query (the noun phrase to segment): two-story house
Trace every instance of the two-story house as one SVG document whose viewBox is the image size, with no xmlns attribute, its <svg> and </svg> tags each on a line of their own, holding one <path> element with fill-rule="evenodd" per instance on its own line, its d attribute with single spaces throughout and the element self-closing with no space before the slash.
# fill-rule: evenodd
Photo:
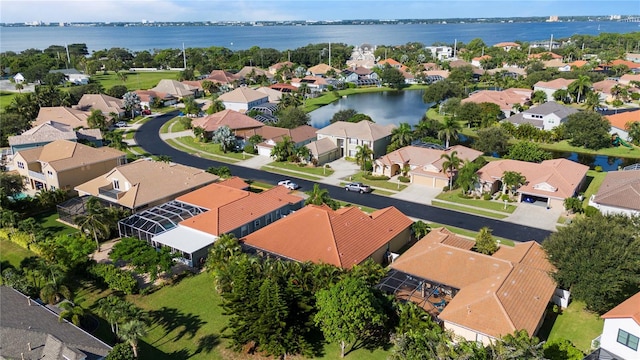
<svg viewBox="0 0 640 360">
<path fill-rule="evenodd" d="M 640 293 L 637 293 L 608 312 L 601 316 L 604 320 L 604 325 L 602 334 L 600 337 L 600 348 L 590 355 L 589 359 L 598 360 L 608 360 L 615 359 L 628 360 L 640 358 Z"/>
<path fill-rule="evenodd" d="M 357 123 L 339 121 L 317 131 L 317 137 L 318 141 L 327 138 L 331 140 L 339 149 L 340 157 L 355 157 L 358 150 L 358 146 L 368 146 L 373 152 L 373 158 L 379 157 L 386 153 L 386 149 L 391 140 L 393 125 L 384 126 L 368 121 L 361 121 Z"/>
<path fill-rule="evenodd" d="M 14 168 L 25 180 L 27 192 L 34 193 L 40 190 L 54 190 L 58 189 L 71 190 L 76 186 L 96 177 L 114 167 L 126 163 L 126 153 L 107 147 L 95 148 L 68 140 L 57 140 L 43 146 L 24 150 L 17 152 L 13 159 Z"/>
<path fill-rule="evenodd" d="M 540 105 L 530 108 L 519 113 L 515 114 L 504 120 L 505 121 L 518 125 L 526 123 L 530 124 L 539 129 L 544 130 L 551 130 L 563 123 L 567 121 L 568 116 L 579 112 L 577 109 L 562 105 L 553 101 L 549 101 Z"/>
<path fill-rule="evenodd" d="M 74 108 L 91 113 L 93 110 L 100 110 L 107 118 L 107 120 L 110 120 L 110 114 L 116 114 L 120 117 L 124 116 L 125 111 L 124 106 L 124 100 L 102 94 L 84 94 L 78 103 Z"/>
</svg>

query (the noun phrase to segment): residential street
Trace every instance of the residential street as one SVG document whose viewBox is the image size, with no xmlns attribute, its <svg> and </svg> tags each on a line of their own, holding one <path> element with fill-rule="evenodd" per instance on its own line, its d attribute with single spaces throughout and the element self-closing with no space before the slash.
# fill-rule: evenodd
<svg viewBox="0 0 640 360">
<path fill-rule="evenodd" d="M 374 208 L 382 208 L 390 206 L 394 206 L 408 216 L 419 219 L 457 227 L 473 231 L 477 231 L 484 226 L 491 228 L 495 236 L 520 241 L 536 240 L 541 243 L 551 232 L 547 230 L 444 209 L 397 198 L 370 194 L 361 194 L 353 192 L 345 192 L 343 188 L 332 185 L 322 184 L 322 187 L 326 188 L 332 198 L 347 202 Z M 223 165 L 229 167 L 232 174 L 243 178 L 273 184 L 283 179 L 282 175 L 267 172 L 247 167 L 224 163 L 193 156 L 173 148 L 164 142 L 160 137 L 159 130 L 164 123 L 176 116 L 178 112 L 176 111 L 155 118 L 141 126 L 134 135 L 136 143 L 153 155 L 169 155 L 174 162 L 203 169 L 210 167 Z M 314 182 L 298 178 L 290 177 L 305 191 L 312 189 Z"/>
</svg>

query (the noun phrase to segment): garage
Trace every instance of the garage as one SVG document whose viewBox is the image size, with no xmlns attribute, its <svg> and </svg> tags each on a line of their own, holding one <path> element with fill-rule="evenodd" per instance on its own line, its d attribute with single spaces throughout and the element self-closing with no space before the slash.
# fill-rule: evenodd
<svg viewBox="0 0 640 360">
<path fill-rule="evenodd" d="M 540 206 L 544 206 L 545 207 L 549 205 L 548 200 L 550 200 L 546 197 L 539 196 L 530 194 L 521 194 L 521 202 L 528 203 Z"/>
</svg>

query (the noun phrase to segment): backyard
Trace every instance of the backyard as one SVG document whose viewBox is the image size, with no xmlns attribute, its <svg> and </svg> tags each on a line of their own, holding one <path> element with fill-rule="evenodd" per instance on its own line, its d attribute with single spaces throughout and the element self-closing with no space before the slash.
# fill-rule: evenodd
<svg viewBox="0 0 640 360">
<path fill-rule="evenodd" d="M 572 301 L 569 306 L 558 315 L 554 322 L 546 320 L 540 332 L 543 339 L 546 334 L 549 334 L 546 340 L 563 339 L 568 339 L 579 349 L 585 353 L 589 353 L 591 349 L 591 341 L 597 337 L 602 333 L 604 321 L 597 315 L 586 310 L 584 302 L 578 301 Z"/>
</svg>

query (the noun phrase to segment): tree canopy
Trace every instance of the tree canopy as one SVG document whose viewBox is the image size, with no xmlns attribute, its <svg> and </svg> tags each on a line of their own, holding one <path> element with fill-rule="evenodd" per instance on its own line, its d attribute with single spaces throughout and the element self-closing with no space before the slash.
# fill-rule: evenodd
<svg viewBox="0 0 640 360">
<path fill-rule="evenodd" d="M 584 111 L 569 115 L 566 124 L 567 135 L 570 139 L 570 145 L 582 147 L 589 149 L 598 149 L 610 146 L 610 140 L 609 133 L 611 126 L 608 120 L 598 113 L 591 111 Z"/>
</svg>

